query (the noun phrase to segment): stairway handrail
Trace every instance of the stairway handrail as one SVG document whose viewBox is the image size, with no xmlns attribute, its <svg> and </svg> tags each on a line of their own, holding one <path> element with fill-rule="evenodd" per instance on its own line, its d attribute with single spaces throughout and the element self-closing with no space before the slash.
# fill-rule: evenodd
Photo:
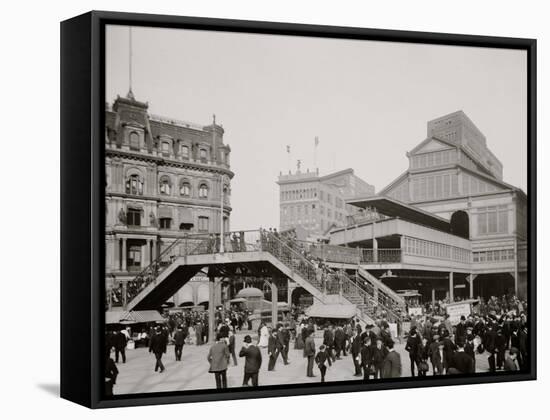
<svg viewBox="0 0 550 420">
<path fill-rule="evenodd" d="M 339 276 L 341 278 L 349 284 L 359 290 L 370 302 L 374 302 L 374 297 L 370 295 L 368 291 L 366 291 L 360 283 L 352 280 L 345 272 L 337 272 L 328 266 L 326 264 L 325 266 L 327 273 Z M 264 231 L 269 239 L 269 237 L 274 239 L 280 244 L 284 246 L 289 250 L 296 256 L 314 268 L 316 268 L 313 263 L 304 256 L 299 252 L 291 247 L 284 241 L 279 237 L 271 232 Z M 375 303 L 385 311 L 393 315 L 394 317 L 399 318 L 397 314 L 394 310 L 379 302 Z M 274 256 L 278 257 L 277 255 Z"/>
<path fill-rule="evenodd" d="M 142 281 L 146 282 L 146 276 L 153 273 L 153 279 L 145 287 L 157 278 L 160 273 L 159 273 L 158 269 L 163 258 L 165 256 L 178 245 L 182 242 L 193 237 L 191 236 L 185 236 L 177 239 L 173 242 L 166 248 L 145 268 L 139 273 L 131 280 L 128 282 L 137 282 Z M 205 239 L 206 240 L 210 238 L 206 238 L 198 244 L 192 249 L 195 250 L 197 249 L 202 245 Z M 139 293 L 134 296 L 132 296 L 128 299 L 130 300 L 134 299 Z M 204 239 L 204 235 L 195 235 L 200 236 Z M 143 290 L 144 286 L 140 289 Z"/>
<path fill-rule="evenodd" d="M 398 306 L 404 307 L 405 303 L 404 299 L 400 296 L 393 290 L 367 271 L 360 266 L 359 265 L 357 271 L 362 278 L 370 282 L 371 284 L 375 282 L 367 276 L 371 276 L 375 278 L 377 282 L 376 287 L 383 290 L 385 295 L 387 295 L 396 302 Z M 364 271 L 367 275 L 362 274 Z"/>
</svg>

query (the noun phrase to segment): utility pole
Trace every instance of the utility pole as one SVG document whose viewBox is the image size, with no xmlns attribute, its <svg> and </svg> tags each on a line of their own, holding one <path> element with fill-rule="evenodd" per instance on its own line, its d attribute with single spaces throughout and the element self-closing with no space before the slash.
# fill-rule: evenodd
<svg viewBox="0 0 550 420">
<path fill-rule="evenodd" d="M 220 253 L 224 253 L 224 183 L 225 175 L 221 173 L 220 178 L 220 184 L 221 190 L 220 197 L 220 210 L 221 208 L 220 215 L 220 247 L 219 249 Z"/>
</svg>

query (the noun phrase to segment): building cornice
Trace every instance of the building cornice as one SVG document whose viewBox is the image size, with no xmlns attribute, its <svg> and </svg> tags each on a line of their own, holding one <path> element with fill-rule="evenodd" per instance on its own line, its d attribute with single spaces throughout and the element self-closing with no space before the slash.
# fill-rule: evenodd
<svg viewBox="0 0 550 420">
<path fill-rule="evenodd" d="M 217 165 L 210 165 L 186 161 L 178 161 L 159 156 L 148 154 L 138 153 L 130 151 L 118 149 L 105 148 L 106 157 L 122 157 L 135 160 L 140 160 L 146 162 L 151 162 L 159 166 L 175 167 L 183 169 L 190 169 L 200 171 L 226 175 L 231 179 L 233 178 L 235 174 L 227 168 L 221 167 Z"/>
</svg>

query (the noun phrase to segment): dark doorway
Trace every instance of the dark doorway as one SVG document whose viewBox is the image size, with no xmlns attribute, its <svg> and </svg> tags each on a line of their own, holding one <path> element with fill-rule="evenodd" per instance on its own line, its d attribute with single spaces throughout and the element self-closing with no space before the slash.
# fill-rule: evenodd
<svg viewBox="0 0 550 420">
<path fill-rule="evenodd" d="M 450 224 L 451 222 L 451 233 L 458 236 L 468 239 L 470 238 L 469 231 L 469 219 L 468 214 L 464 211 L 457 211 L 452 214 Z"/>
</svg>

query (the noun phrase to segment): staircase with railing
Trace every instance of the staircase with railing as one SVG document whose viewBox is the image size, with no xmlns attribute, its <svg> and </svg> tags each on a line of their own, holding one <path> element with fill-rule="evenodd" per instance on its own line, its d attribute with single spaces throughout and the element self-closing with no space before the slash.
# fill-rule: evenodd
<svg viewBox="0 0 550 420">
<path fill-rule="evenodd" d="M 358 276 L 349 276 L 343 271 L 336 271 L 323 264 L 319 264 L 312 259 L 303 245 L 296 241 L 284 238 L 272 232 L 262 230 L 258 231 L 231 232 L 224 235 L 223 253 L 251 252 L 260 251 L 269 253 L 290 270 L 295 273 L 317 291 L 317 296 L 324 296 L 341 294 L 345 299 L 357 306 L 365 322 L 372 322 L 378 312 L 382 310 L 388 315 L 388 319 L 394 320 L 399 318 L 399 313 L 394 297 L 389 295 L 383 287 L 375 287 L 372 281 L 366 281 Z M 126 285 L 126 292 L 124 302 L 124 306 L 140 295 L 150 285 L 171 265 L 176 258 L 185 256 L 215 254 L 221 251 L 219 235 L 190 235 L 183 238 L 179 238 L 162 251 L 154 261 Z"/>
<path fill-rule="evenodd" d="M 212 239 L 207 235 L 193 235 L 179 238 L 170 244 L 163 250 L 159 254 L 147 267 L 140 272 L 131 280 L 126 283 L 124 287 L 120 286 L 120 298 L 116 299 L 111 298 L 111 302 L 106 303 L 113 307 L 121 306 L 125 308 L 129 302 L 133 299 L 158 277 L 171 263 L 176 256 L 204 250 L 206 252 L 212 244 Z"/>
<path fill-rule="evenodd" d="M 358 266 L 356 273 L 358 277 L 362 280 L 366 287 L 371 288 L 375 291 L 379 302 L 386 307 L 392 308 L 393 311 L 403 311 L 406 307 L 406 302 L 402 297 L 380 280 L 366 270 Z"/>
<path fill-rule="evenodd" d="M 381 310 L 386 313 L 389 320 L 395 321 L 401 318 L 400 308 L 395 305 L 393 300 L 386 294 L 385 290 L 379 290 L 372 283 L 361 281 L 356 277 L 351 277 L 343 271 L 336 271 L 325 265 L 320 268 L 306 257 L 307 251 L 299 241 L 286 241 L 272 233 L 265 233 L 262 242 L 262 249 L 269 252 L 281 261 L 298 272 L 302 277 L 317 288 L 325 293 L 341 293 L 349 302 L 353 303 L 371 323 Z M 336 288 L 329 286 L 337 284 Z"/>
</svg>

